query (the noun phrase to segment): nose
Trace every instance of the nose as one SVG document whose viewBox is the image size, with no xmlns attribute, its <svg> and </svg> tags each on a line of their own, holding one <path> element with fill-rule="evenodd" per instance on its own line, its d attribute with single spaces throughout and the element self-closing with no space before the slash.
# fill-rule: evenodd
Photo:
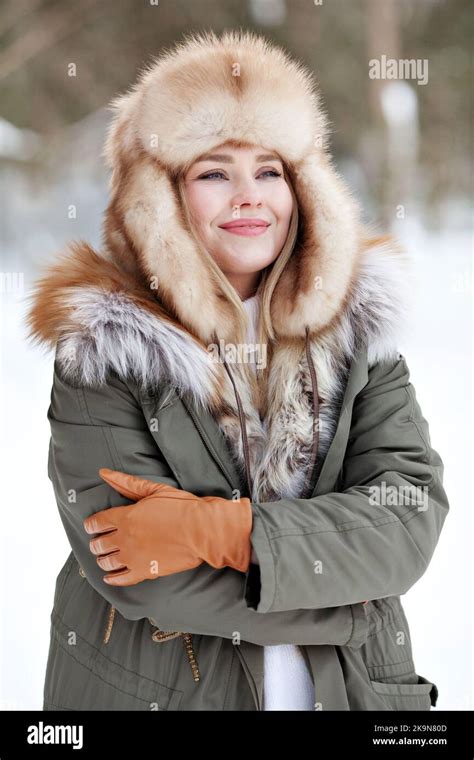
<svg viewBox="0 0 474 760">
<path fill-rule="evenodd" d="M 242 179 L 237 190 L 233 195 L 231 200 L 234 213 L 243 207 L 258 208 L 262 206 L 263 202 L 262 191 L 256 180 L 253 177 L 248 179 Z"/>
</svg>

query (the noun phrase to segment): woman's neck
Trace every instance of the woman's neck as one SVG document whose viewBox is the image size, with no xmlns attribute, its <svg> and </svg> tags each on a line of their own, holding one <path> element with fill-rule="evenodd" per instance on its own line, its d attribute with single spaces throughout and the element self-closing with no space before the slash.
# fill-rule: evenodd
<svg viewBox="0 0 474 760">
<path fill-rule="evenodd" d="M 242 301 L 246 300 L 256 295 L 261 279 L 262 272 L 258 272 L 241 275 L 233 273 L 231 274 L 225 273 L 228 279 L 238 293 Z"/>
</svg>

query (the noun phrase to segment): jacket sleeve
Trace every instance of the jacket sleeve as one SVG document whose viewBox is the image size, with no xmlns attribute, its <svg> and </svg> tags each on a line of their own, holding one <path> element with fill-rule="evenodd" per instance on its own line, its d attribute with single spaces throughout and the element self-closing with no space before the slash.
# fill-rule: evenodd
<svg viewBox="0 0 474 760">
<path fill-rule="evenodd" d="M 405 358 L 400 354 L 397 359 L 380 362 L 369 368 L 368 382 L 354 400 L 349 438 L 337 491 L 306 499 L 286 498 L 276 502 L 253 504 L 254 517 L 251 540 L 260 564 L 251 566 L 246 575 L 246 602 L 252 608 L 264 613 L 288 610 L 296 606 L 302 610 L 344 606 L 361 599 L 372 600 L 406 593 L 426 571 L 436 547 L 449 506 L 443 486 L 443 463 L 431 444 L 428 425 L 418 403 Z"/>
<path fill-rule="evenodd" d="M 358 648 L 367 640 L 368 620 L 363 603 L 351 604 L 331 609 L 299 610 L 295 606 L 290 610 L 261 615 L 247 605 L 244 593 L 247 575 L 231 568 L 215 569 L 204 563 L 197 568 L 126 587 L 113 587 L 103 581 L 104 573 L 89 548 L 90 537 L 83 528 L 83 520 L 93 513 L 109 507 L 132 503 L 105 483 L 97 472 L 101 466 L 119 470 L 158 482 L 165 482 L 180 487 L 149 430 L 140 405 L 131 389 L 113 373 L 100 387 L 78 387 L 64 380 L 55 361 L 51 400 L 48 411 L 51 433 L 48 462 L 48 474 L 53 485 L 60 516 L 73 552 L 92 587 L 127 619 L 149 618 L 163 630 L 187 632 L 233 639 L 238 633 L 242 640 L 260 645 L 289 644 L 335 644 Z"/>
</svg>

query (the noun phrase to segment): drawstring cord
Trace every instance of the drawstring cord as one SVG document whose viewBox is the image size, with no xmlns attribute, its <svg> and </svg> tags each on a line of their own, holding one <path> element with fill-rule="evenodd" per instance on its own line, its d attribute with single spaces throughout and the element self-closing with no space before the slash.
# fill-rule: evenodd
<svg viewBox="0 0 474 760">
<path fill-rule="evenodd" d="M 319 401 L 317 375 L 310 348 L 309 327 L 305 327 L 305 350 L 310 373 L 312 390 L 312 440 L 310 460 L 304 485 L 301 493 L 300 498 L 306 498 L 311 494 L 314 487 L 313 481 L 315 473 L 315 466 L 319 445 Z M 245 418 L 241 401 L 237 388 L 228 363 L 223 353 L 222 358 L 224 366 L 231 381 L 236 399 L 239 417 L 243 448 L 248 492 L 252 499 L 253 483 L 251 476 L 248 441 Z M 220 343 L 216 334 L 215 336 L 215 342 L 219 348 L 220 354 Z"/>
<path fill-rule="evenodd" d="M 247 433 L 244 413 L 240 397 L 236 387 L 235 381 L 231 373 L 230 368 L 224 356 L 223 357 L 224 366 L 232 383 L 237 403 L 241 431 L 245 465 L 248 491 L 251 495 L 253 490 L 253 483 L 251 475 L 249 450 Z"/>
<path fill-rule="evenodd" d="M 116 609 L 113 605 L 110 605 L 107 623 L 106 629 L 104 634 L 103 643 L 108 643 L 111 633 L 115 617 Z"/>
<path fill-rule="evenodd" d="M 319 402 L 317 378 L 316 370 L 314 364 L 311 353 L 309 334 L 309 327 L 306 325 L 306 333 L 305 344 L 307 360 L 310 372 L 312 387 L 312 427 L 313 431 L 310 463 L 308 467 L 305 483 L 300 498 L 306 498 L 310 496 L 314 487 L 312 480 L 315 473 L 315 467 L 319 445 Z"/>
<path fill-rule="evenodd" d="M 156 626 L 152 634 L 153 642 L 160 643 L 171 640 L 180 636 L 182 640 L 193 675 L 193 679 L 196 683 L 200 681 L 200 674 L 197 660 L 193 644 L 193 634 L 186 632 L 169 632 L 163 631 L 158 627 L 154 621 L 149 618 L 150 623 Z M 110 638 L 111 632 L 115 617 L 116 608 L 110 603 L 108 618 L 106 628 L 103 639 L 103 643 L 107 644 Z M 85 574 L 82 568 L 80 568 L 80 574 L 85 578 Z"/>
</svg>

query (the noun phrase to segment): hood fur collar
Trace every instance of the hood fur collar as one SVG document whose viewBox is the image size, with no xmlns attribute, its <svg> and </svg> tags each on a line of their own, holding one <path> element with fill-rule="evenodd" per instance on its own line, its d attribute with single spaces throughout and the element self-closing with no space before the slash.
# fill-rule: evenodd
<svg viewBox="0 0 474 760">
<path fill-rule="evenodd" d="M 104 383 L 110 370 L 123 379 L 132 378 L 144 389 L 154 389 L 165 380 L 169 381 L 181 392 L 190 392 L 197 406 L 212 407 L 212 402 L 225 380 L 222 365 L 213 361 L 209 346 L 187 329 L 142 286 L 110 260 L 82 241 L 75 244 L 46 270 L 29 296 L 32 303 L 26 318 L 31 341 L 53 350 L 66 379 L 75 384 L 92 386 Z M 349 362 L 357 348 L 367 344 L 369 364 L 395 355 L 407 326 L 408 308 L 407 261 L 390 237 L 373 238 L 360 257 L 358 270 L 344 299 L 344 304 L 331 328 L 311 340 L 314 351 L 328 346 L 332 356 Z M 303 346 L 302 342 L 289 339 L 278 341 L 280 346 Z"/>
</svg>

